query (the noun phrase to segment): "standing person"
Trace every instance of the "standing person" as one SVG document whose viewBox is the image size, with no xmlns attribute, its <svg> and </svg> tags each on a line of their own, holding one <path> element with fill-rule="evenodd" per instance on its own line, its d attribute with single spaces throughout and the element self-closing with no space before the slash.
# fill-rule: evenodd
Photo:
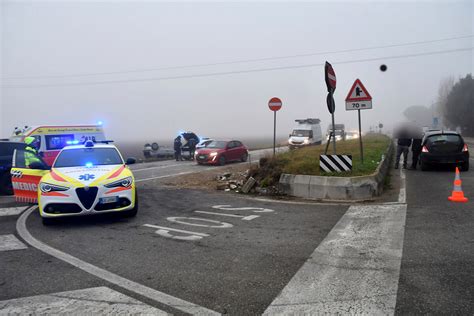
<svg viewBox="0 0 474 316">
<path fill-rule="evenodd" d="M 36 155 L 38 155 L 38 143 L 36 138 L 31 136 L 26 136 L 28 137 L 25 137 L 24 141 L 27 146 L 26 145 L 25 150 L 29 151 Z"/>
<path fill-rule="evenodd" d="M 194 160 L 195 153 L 197 142 L 198 141 L 194 138 L 190 138 L 192 139 L 189 139 L 188 143 L 190 156 L 190 160 Z"/>
<path fill-rule="evenodd" d="M 412 164 L 410 169 L 415 170 L 417 166 L 420 154 L 421 154 L 422 148 L 422 139 L 421 135 L 417 135 L 416 138 L 413 139 L 411 147 L 412 153 Z"/>
<path fill-rule="evenodd" d="M 43 164 L 43 163 L 39 157 L 38 149 L 39 145 L 38 143 L 38 139 L 34 137 L 28 136 L 29 137 L 25 137 L 24 141 L 27 146 L 25 148 L 25 163 L 26 167 L 30 168 L 30 164 L 31 166 L 34 162 L 39 163 Z"/>
<path fill-rule="evenodd" d="M 181 149 L 182 145 L 181 140 L 181 136 L 177 136 L 174 140 L 174 152 L 176 161 L 180 161 L 182 160 L 181 153 Z"/>
<path fill-rule="evenodd" d="M 403 168 L 406 169 L 407 167 L 408 156 L 409 148 L 412 142 L 411 138 L 409 138 L 406 132 L 402 132 L 399 136 L 398 138 L 397 145 L 397 153 L 396 158 L 395 169 L 399 169 L 400 157 L 403 153 L 404 162 L 403 160 Z"/>
</svg>

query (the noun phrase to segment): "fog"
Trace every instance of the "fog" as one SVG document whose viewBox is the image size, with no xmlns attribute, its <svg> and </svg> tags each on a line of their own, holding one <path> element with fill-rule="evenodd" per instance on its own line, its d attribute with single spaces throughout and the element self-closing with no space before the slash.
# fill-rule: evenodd
<svg viewBox="0 0 474 316">
<path fill-rule="evenodd" d="M 191 130 L 202 136 L 230 138 L 271 138 L 273 133 L 273 113 L 268 110 L 267 101 L 275 95 L 283 100 L 283 107 L 277 114 L 277 130 L 280 137 L 290 133 L 296 119 L 312 117 L 321 119 L 324 132 L 331 119 L 326 104 L 326 86 L 324 80 L 324 64 L 326 60 L 333 64 L 337 78 L 335 122 L 345 124 L 348 129 L 358 129 L 357 111 L 345 111 L 345 98 L 356 77 L 361 80 L 373 98 L 373 110 L 362 110 L 362 128 L 366 131 L 382 122 L 387 130 L 405 119 L 403 112 L 409 107 L 415 105 L 430 107 L 436 100 L 440 81 L 447 77 L 462 78 L 473 70 L 473 37 L 465 37 L 474 34 L 473 2 L 329 2 L 182 3 L 144 2 L 75 2 L 1 1 L 1 54 L 0 137 L 8 137 L 16 125 L 77 124 L 104 122 L 107 137 L 123 142 L 171 139 L 180 131 Z M 380 64 L 388 65 L 387 71 L 381 72 Z M 415 42 L 426 42 L 414 45 L 404 45 Z M 297 55 L 291 58 L 274 57 Z"/>
</svg>

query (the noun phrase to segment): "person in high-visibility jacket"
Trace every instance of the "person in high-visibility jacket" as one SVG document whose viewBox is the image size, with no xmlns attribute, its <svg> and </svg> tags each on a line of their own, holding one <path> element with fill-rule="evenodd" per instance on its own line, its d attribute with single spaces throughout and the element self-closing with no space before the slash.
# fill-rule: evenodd
<svg viewBox="0 0 474 316">
<path fill-rule="evenodd" d="M 25 163 L 26 167 L 30 167 L 31 164 L 35 162 L 39 162 L 39 163 L 43 164 L 42 160 L 38 157 L 38 151 L 36 147 L 37 145 L 37 140 L 35 137 L 27 136 L 29 137 L 25 137 L 24 141 L 27 146 L 25 148 Z"/>
</svg>

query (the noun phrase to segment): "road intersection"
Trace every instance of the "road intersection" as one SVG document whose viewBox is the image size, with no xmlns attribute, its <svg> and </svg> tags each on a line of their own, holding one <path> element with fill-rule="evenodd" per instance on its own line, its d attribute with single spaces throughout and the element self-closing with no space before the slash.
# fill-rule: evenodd
<svg viewBox="0 0 474 316">
<path fill-rule="evenodd" d="M 302 313 L 383 314 L 430 313 L 443 312 L 468 314 L 473 312 L 474 258 L 472 252 L 474 214 L 470 204 L 454 204 L 446 200 L 452 188 L 453 172 L 444 170 L 427 172 L 402 170 L 392 175 L 401 182 L 398 198 L 385 203 L 341 204 L 261 200 L 238 195 L 163 187 L 161 179 L 210 167 L 196 166 L 191 163 L 169 161 L 134 166 L 141 202 L 139 215 L 132 220 L 110 216 L 65 220 L 50 227 L 44 227 L 34 207 L 13 209 L 14 205 L 8 198 L 2 198 L 0 214 L 0 236 L 8 236 L 10 244 L 19 242 L 24 247 L 0 252 L 0 313 L 12 313 L 19 310 L 26 311 L 38 302 L 48 302 L 53 311 L 72 311 L 81 307 L 99 313 L 106 311 L 104 301 L 126 313 L 219 314 L 297 314 Z M 467 195 L 474 190 L 474 176 L 471 171 L 462 173 L 463 187 Z"/>
</svg>

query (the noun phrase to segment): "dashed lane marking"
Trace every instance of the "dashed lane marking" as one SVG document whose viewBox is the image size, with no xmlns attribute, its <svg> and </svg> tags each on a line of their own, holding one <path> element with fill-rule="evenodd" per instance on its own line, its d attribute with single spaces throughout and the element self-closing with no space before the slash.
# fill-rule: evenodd
<svg viewBox="0 0 474 316">
<path fill-rule="evenodd" d="M 24 207 L 11 207 L 9 208 L 1 208 L 0 211 L 0 216 L 11 216 L 18 215 L 22 212 L 28 208 Z"/>
<path fill-rule="evenodd" d="M 402 254 L 405 222 L 407 205 L 369 205 L 351 206 L 345 214 L 277 297 L 265 311 L 265 315 L 320 315 L 331 314 L 380 315 L 394 315 L 395 309 Z"/>
<path fill-rule="evenodd" d="M 0 301 L 0 314 L 3 315 L 169 315 L 165 312 L 153 307 L 106 287 L 96 287 L 93 288 L 55 293 Z"/>
<path fill-rule="evenodd" d="M 5 251 L 16 250 L 27 249 L 27 246 L 24 244 L 17 238 L 13 235 L 11 234 L 7 234 L 9 235 L 0 235 L 0 251 Z"/>
<path fill-rule="evenodd" d="M 120 287 L 126 290 L 148 298 L 155 301 L 186 313 L 206 315 L 219 315 L 219 313 L 206 308 L 156 290 L 120 276 L 79 259 L 71 255 L 54 248 L 34 238 L 29 232 L 26 226 L 26 221 L 28 217 L 37 207 L 33 206 L 23 213 L 18 220 L 16 226 L 18 234 L 30 245 L 39 250 L 74 266 L 88 273 Z"/>
</svg>

